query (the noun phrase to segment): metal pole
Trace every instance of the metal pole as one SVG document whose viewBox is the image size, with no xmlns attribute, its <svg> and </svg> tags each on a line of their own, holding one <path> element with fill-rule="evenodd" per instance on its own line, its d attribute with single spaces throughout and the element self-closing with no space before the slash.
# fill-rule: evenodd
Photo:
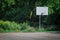
<svg viewBox="0 0 60 40">
<path fill-rule="evenodd" d="M 41 15 L 39 15 L 39 30 L 41 27 Z"/>
<path fill-rule="evenodd" d="M 42 22 L 42 17 L 43 13 L 42 12 L 40 16 L 39 14 L 39 29 L 41 29 L 43 25 Z"/>
<path fill-rule="evenodd" d="M 39 30 L 41 26 L 41 15 L 39 15 Z"/>
</svg>

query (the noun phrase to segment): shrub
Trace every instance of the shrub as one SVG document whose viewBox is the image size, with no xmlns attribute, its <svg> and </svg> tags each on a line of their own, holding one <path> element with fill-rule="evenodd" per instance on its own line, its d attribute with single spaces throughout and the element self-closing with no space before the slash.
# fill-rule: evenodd
<svg viewBox="0 0 60 40">
<path fill-rule="evenodd" d="M 0 32 L 4 32 L 5 31 L 1 28 L 0 27 Z"/>
<path fill-rule="evenodd" d="M 21 31 L 23 32 L 35 32 L 36 30 L 32 27 L 30 27 L 24 30 Z"/>
<path fill-rule="evenodd" d="M 10 30 L 14 31 L 12 30 L 17 31 L 19 30 L 20 31 L 21 26 L 18 24 L 14 22 L 4 21 L 0 20 L 0 28 L 6 31 L 12 31 Z"/>
<path fill-rule="evenodd" d="M 29 25 L 29 22 L 24 22 L 20 24 L 21 26 L 22 33 L 23 32 L 35 32 L 35 29 Z"/>
<path fill-rule="evenodd" d="M 34 32 L 36 30 L 34 28 L 30 27 L 28 22 L 19 23 L 19 24 L 14 22 L 6 21 L 4 21 L 0 20 L 0 29 L 1 27 L 0 32 L 22 32 L 20 31 L 25 32 Z"/>
</svg>

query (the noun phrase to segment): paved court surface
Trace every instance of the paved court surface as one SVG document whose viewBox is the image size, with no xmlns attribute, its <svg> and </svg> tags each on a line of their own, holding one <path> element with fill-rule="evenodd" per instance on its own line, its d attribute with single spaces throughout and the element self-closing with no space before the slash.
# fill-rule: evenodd
<svg viewBox="0 0 60 40">
<path fill-rule="evenodd" d="M 51 33 L 45 32 L 41 32 L 39 33 L 0 33 L 0 40 L 60 40 L 60 33 Z"/>
</svg>

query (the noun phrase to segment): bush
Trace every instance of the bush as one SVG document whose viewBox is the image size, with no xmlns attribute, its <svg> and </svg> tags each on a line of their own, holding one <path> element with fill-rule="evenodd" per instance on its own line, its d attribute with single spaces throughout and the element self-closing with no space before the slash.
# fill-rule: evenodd
<svg viewBox="0 0 60 40">
<path fill-rule="evenodd" d="M 21 31 L 23 32 L 35 32 L 37 30 L 32 27 L 30 27 L 24 30 Z"/>
<path fill-rule="evenodd" d="M 20 31 L 21 26 L 18 24 L 14 22 L 4 21 L 0 20 L 0 28 L 6 31 L 12 31 L 10 30 L 15 31 Z"/>
<path fill-rule="evenodd" d="M 22 32 L 20 31 L 25 32 L 34 32 L 36 30 L 34 28 L 30 27 L 28 22 L 19 23 L 19 24 L 14 22 L 6 21 L 4 21 L 0 20 L 0 32 Z"/>
<path fill-rule="evenodd" d="M 35 32 L 35 29 L 29 25 L 29 22 L 24 22 L 20 24 L 21 26 L 22 33 L 23 32 Z"/>
<path fill-rule="evenodd" d="M 1 28 L 0 27 L 0 32 L 4 32 L 5 31 Z"/>
</svg>

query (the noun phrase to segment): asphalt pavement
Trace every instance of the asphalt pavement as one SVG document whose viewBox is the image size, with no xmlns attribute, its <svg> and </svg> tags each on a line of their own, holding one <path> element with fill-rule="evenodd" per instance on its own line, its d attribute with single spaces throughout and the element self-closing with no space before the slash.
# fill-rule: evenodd
<svg viewBox="0 0 60 40">
<path fill-rule="evenodd" d="M 55 33 L 43 32 L 36 32 L 34 33 L 0 33 L 0 40 L 60 40 L 60 33 Z"/>
</svg>

